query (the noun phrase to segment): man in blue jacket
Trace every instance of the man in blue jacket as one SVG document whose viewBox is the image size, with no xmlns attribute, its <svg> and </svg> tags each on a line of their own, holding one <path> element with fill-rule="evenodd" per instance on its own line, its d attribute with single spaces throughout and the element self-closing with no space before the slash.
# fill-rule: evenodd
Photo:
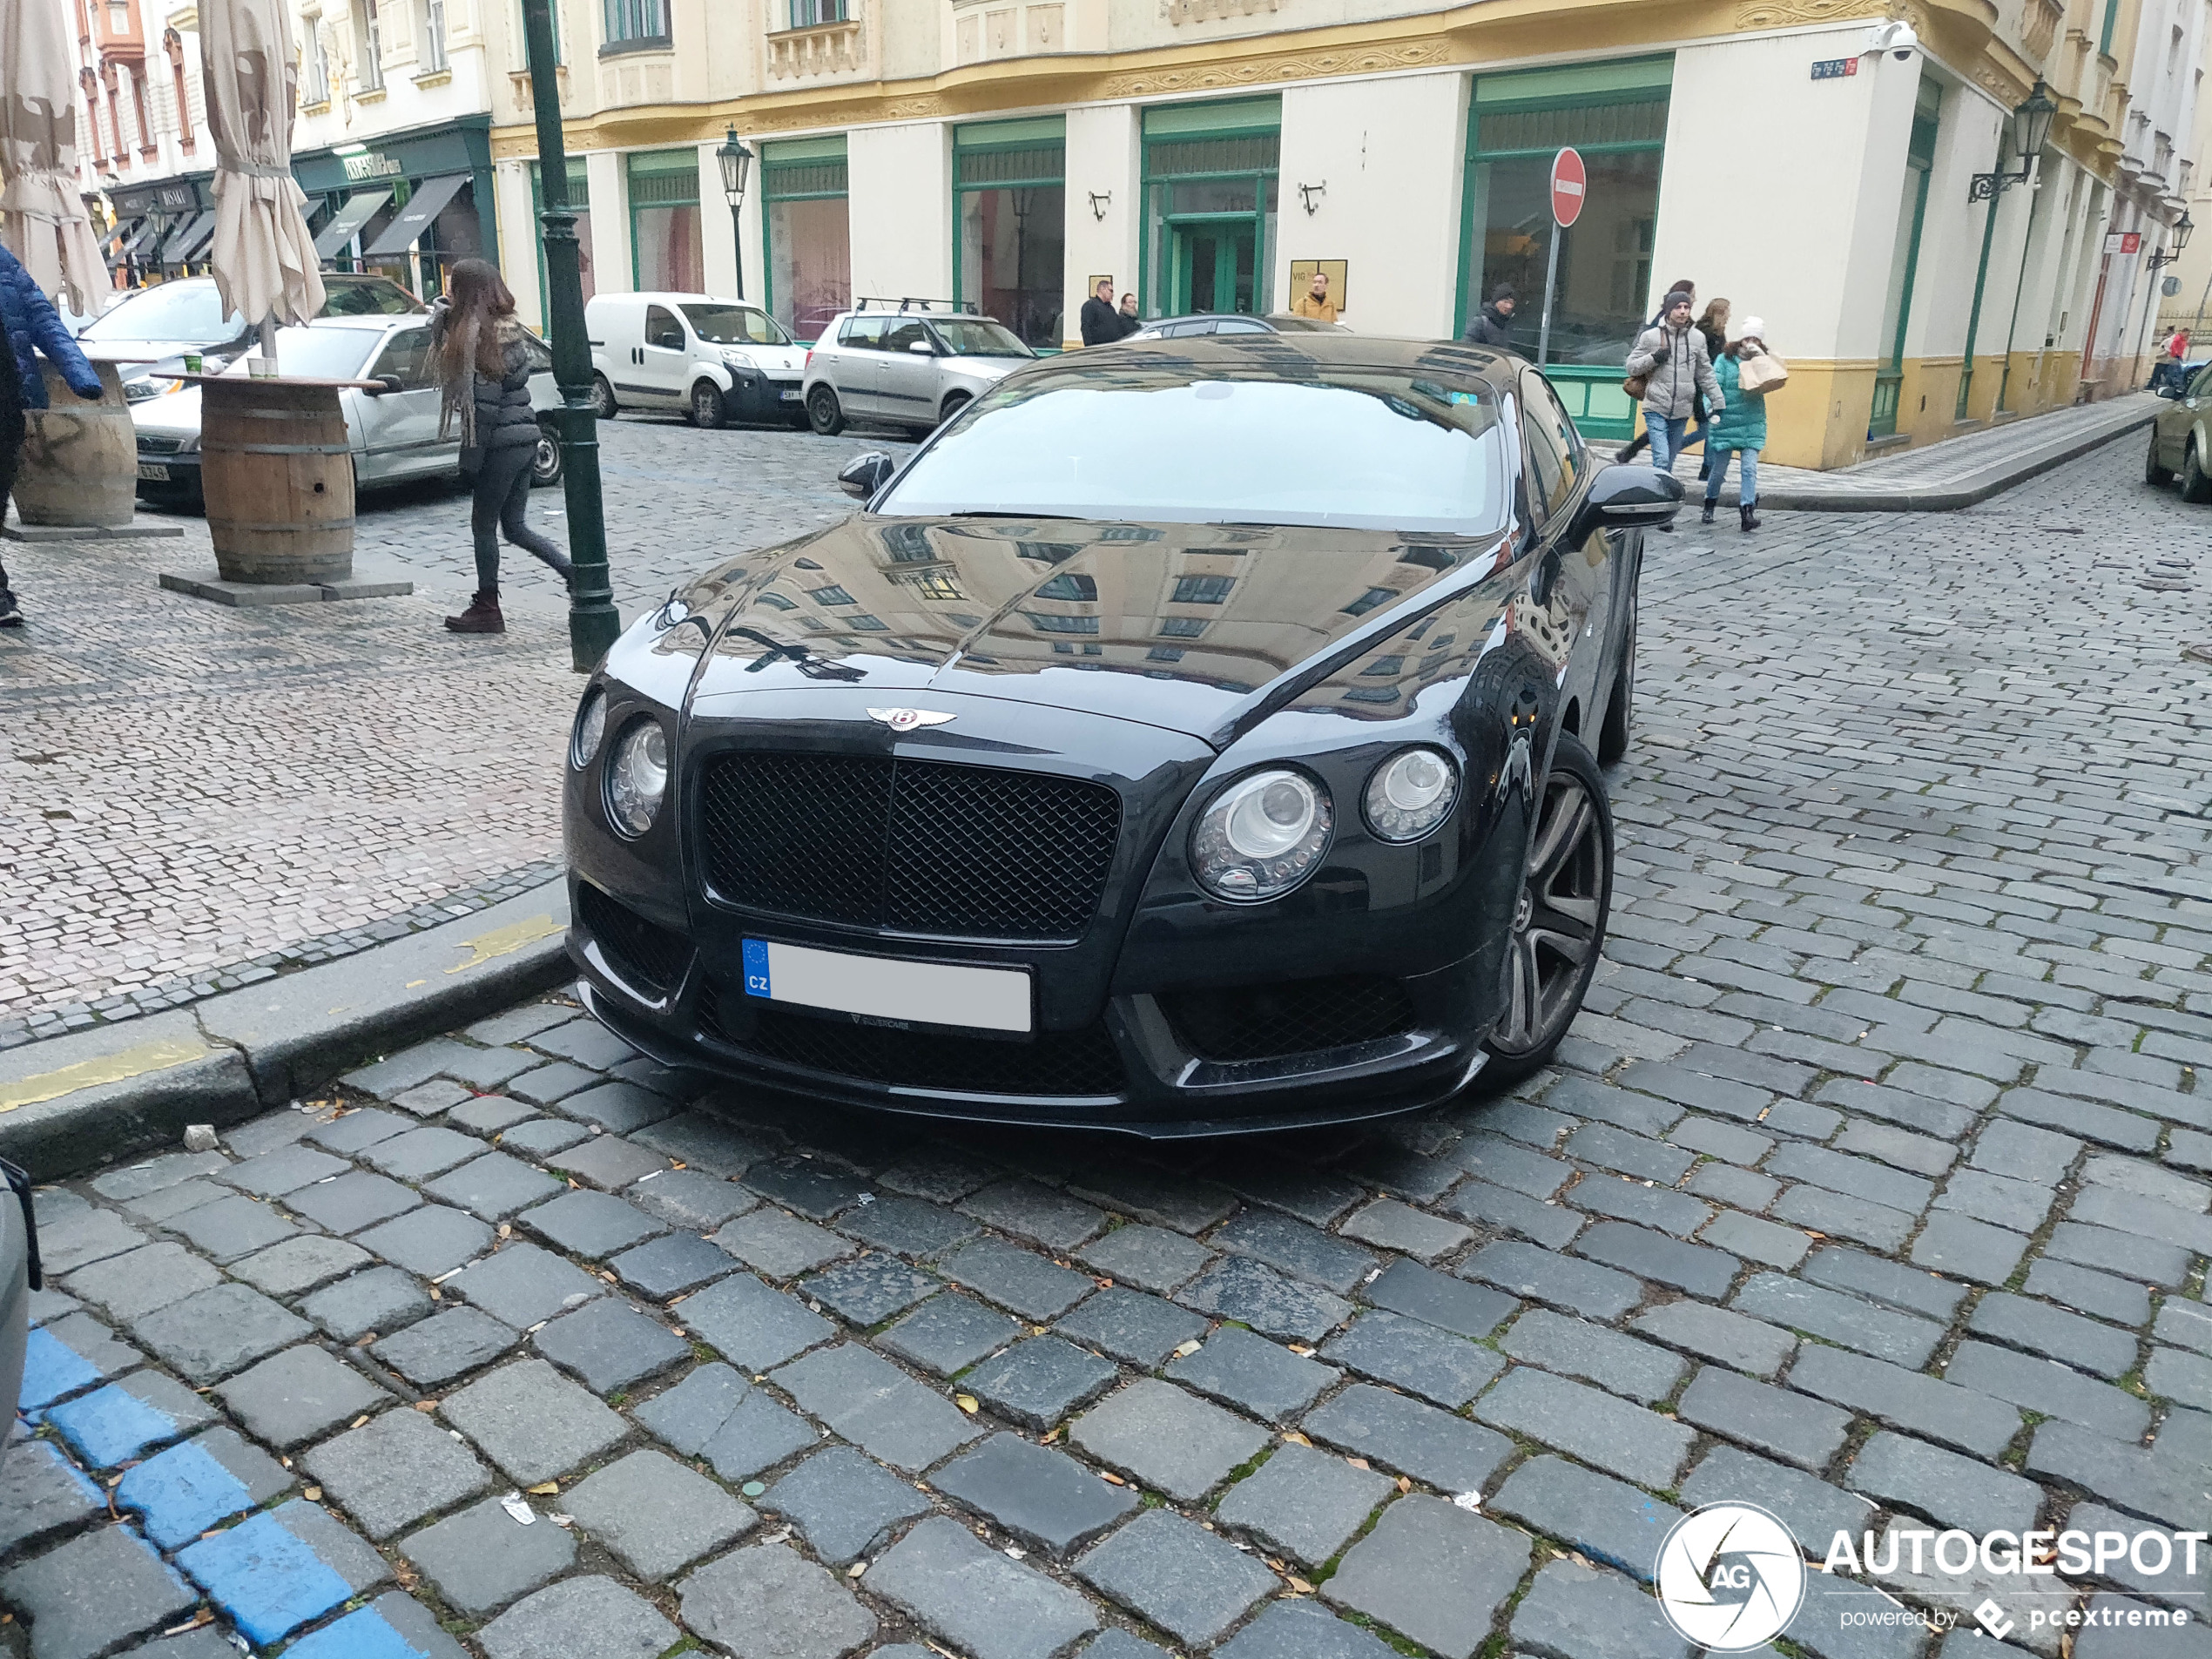
<svg viewBox="0 0 2212 1659">
<path fill-rule="evenodd" d="M 97 401 L 102 395 L 98 378 L 51 303 L 12 253 L 0 246 L 0 517 L 3 517 L 26 432 L 24 410 L 48 407 L 44 379 L 37 362 L 38 349 L 53 361 L 78 397 Z M 20 627 L 24 619 L 4 570 L 0 566 L 0 627 Z"/>
</svg>

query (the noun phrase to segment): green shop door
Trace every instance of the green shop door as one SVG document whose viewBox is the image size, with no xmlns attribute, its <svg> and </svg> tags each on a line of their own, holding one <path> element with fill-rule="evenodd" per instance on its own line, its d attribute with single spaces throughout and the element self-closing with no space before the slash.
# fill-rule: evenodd
<svg viewBox="0 0 2212 1659">
<path fill-rule="evenodd" d="M 1177 223 L 1172 226 L 1173 293 L 1170 314 L 1208 312 L 1248 314 L 1255 312 L 1257 231 L 1250 216 L 1230 221 Z"/>
</svg>

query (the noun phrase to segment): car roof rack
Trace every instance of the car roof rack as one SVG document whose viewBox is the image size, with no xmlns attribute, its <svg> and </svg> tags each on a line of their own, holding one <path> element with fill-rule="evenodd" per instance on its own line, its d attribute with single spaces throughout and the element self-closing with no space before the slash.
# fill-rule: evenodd
<svg viewBox="0 0 2212 1659">
<path fill-rule="evenodd" d="M 859 296 L 854 302 L 854 309 L 895 308 L 900 311 L 935 312 L 972 315 L 980 314 L 973 303 L 954 300 L 907 296 L 894 300 L 887 296 Z"/>
</svg>

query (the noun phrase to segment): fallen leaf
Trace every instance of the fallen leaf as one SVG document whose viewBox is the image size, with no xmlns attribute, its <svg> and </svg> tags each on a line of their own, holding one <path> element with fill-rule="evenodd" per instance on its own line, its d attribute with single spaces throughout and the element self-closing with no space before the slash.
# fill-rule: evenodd
<svg viewBox="0 0 2212 1659">
<path fill-rule="evenodd" d="M 1412 1484 L 1409 1479 L 1401 1475 L 1397 1479 L 1397 1485 L 1402 1494 L 1410 1492 Z"/>
<path fill-rule="evenodd" d="M 363 1426 L 370 1420 L 368 1414 L 363 1414 L 356 1418 L 349 1426 L 349 1428 L 358 1428 Z"/>
<path fill-rule="evenodd" d="M 556 1495 L 560 1488 L 557 1480 L 549 1480 L 526 1488 L 531 1495 Z"/>
<path fill-rule="evenodd" d="M 1345 1460 L 1352 1467 L 1363 1470 L 1370 1468 L 1370 1465 L 1367 1460 L 1360 1458 L 1349 1458 Z"/>
<path fill-rule="evenodd" d="M 1063 1431 L 1062 1427 L 1056 1426 L 1042 1437 L 1040 1444 L 1049 1446 L 1057 1441 Z"/>
<path fill-rule="evenodd" d="M 847 1577 L 856 1579 L 864 1574 L 869 1565 L 865 1560 L 854 1561 L 847 1570 Z"/>
<path fill-rule="evenodd" d="M 1308 1581 L 1294 1575 L 1288 1577 L 1289 1587 L 1294 1591 L 1302 1595 L 1310 1595 L 1313 1593 L 1313 1586 Z"/>
<path fill-rule="evenodd" d="M 434 1412 L 436 1408 L 436 1401 L 430 1399 L 425 1399 L 415 1403 L 415 1409 L 427 1413 Z"/>
<path fill-rule="evenodd" d="M 955 1402 L 963 1412 L 973 1414 L 979 1411 L 979 1400 L 974 1396 L 963 1393 L 955 1396 Z"/>
<path fill-rule="evenodd" d="M 511 1236 L 512 1231 L 512 1224 L 502 1222 L 497 1230 L 498 1237 L 503 1239 Z"/>
<path fill-rule="evenodd" d="M 1197 1352 L 1202 1345 L 1197 1339 L 1187 1340 L 1177 1347 L 1174 1352 L 1179 1357 L 1186 1357 Z"/>
<path fill-rule="evenodd" d="M 681 1161 L 671 1161 L 671 1169 L 677 1170 L 683 1170 L 688 1167 L 686 1163 Z"/>
<path fill-rule="evenodd" d="M 1285 1431 L 1281 1437 L 1287 1442 L 1311 1447 L 1312 1443 L 1305 1435 L 1297 1431 Z"/>
<path fill-rule="evenodd" d="M 434 1285 L 428 1287 L 428 1297 L 435 1301 L 439 1301 L 442 1299 L 442 1291 L 439 1286 Z"/>
</svg>

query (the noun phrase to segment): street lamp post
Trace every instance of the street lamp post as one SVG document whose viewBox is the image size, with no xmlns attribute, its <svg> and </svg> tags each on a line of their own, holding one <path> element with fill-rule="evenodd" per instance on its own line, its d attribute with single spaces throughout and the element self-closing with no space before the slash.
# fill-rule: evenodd
<svg viewBox="0 0 2212 1659">
<path fill-rule="evenodd" d="M 570 555 L 575 569 L 570 585 L 570 616 L 572 665 L 578 673 L 593 670 L 621 634 L 621 620 L 611 594 L 592 389 L 592 371 L 586 334 L 576 214 L 569 204 L 567 165 L 560 111 L 550 0 L 523 0 L 527 65 L 531 79 L 541 178 L 543 241 L 550 312 L 549 330 L 555 378 L 563 402 L 553 415 L 560 435 Z"/>
<path fill-rule="evenodd" d="M 741 206 L 753 152 L 736 134 L 732 125 L 727 130 L 725 142 L 717 152 L 725 197 L 731 209 L 736 266 L 736 298 L 743 300 L 744 292 Z"/>
<path fill-rule="evenodd" d="M 2177 260 L 2184 251 L 2193 232 L 2193 223 L 2185 208 L 2178 220 L 2171 226 L 2168 242 L 2165 248 L 2150 255 L 2147 262 L 2148 270 L 2155 272 Z"/>
<path fill-rule="evenodd" d="M 1974 368 L 1974 347 L 1994 232 L 1999 198 L 2006 187 L 2028 181 L 2033 175 L 2059 106 L 2039 76 L 2027 98 L 2011 113 L 2009 138 L 2018 163 L 2018 172 L 1998 171 L 1973 175 L 1970 182 L 1969 203 L 1986 199 L 1991 203 L 1978 267 L 1954 414 L 1959 421 L 1967 418 Z M 2004 346 L 2004 368 L 1995 408 L 2000 408 L 2008 386 L 2012 341 L 2010 327 Z M 2019 293 L 2017 286 L 2013 327 L 2016 328 Z M 2026 271 L 2023 253 L 2022 280 Z"/>
</svg>

